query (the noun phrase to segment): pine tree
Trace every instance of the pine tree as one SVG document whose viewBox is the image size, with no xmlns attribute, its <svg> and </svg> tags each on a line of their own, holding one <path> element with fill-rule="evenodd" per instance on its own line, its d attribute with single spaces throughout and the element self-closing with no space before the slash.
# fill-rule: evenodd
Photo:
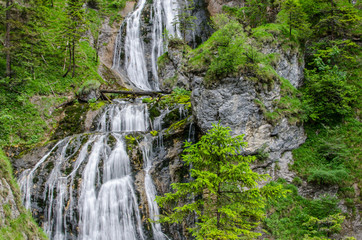
<svg viewBox="0 0 362 240">
<path fill-rule="evenodd" d="M 191 173 L 192 180 L 187 183 L 175 183 L 172 185 L 174 192 L 168 193 L 163 197 L 156 197 L 160 206 L 165 208 L 174 203 L 184 203 L 182 204 L 174 205 L 173 209 L 160 219 L 164 222 L 179 223 L 188 217 L 196 215 L 198 220 L 193 228 L 188 229 L 197 240 L 205 239 L 224 240 L 240 239 L 241 236 L 251 239 L 261 235 L 252 231 L 259 223 L 264 216 L 264 209 L 266 198 L 271 197 L 275 197 L 283 192 L 281 186 L 277 185 L 272 187 L 268 185 L 259 189 L 258 182 L 268 179 L 268 175 L 263 175 L 253 172 L 249 166 L 256 158 L 249 156 L 241 156 L 242 148 L 247 146 L 243 140 L 243 136 L 230 137 L 230 128 L 223 127 L 218 124 L 212 126 L 214 127 L 195 144 L 186 142 L 183 158 L 186 165 L 192 166 Z"/>
<path fill-rule="evenodd" d="M 68 20 L 66 24 L 66 34 L 68 37 L 69 63 L 67 72 L 62 76 L 65 77 L 72 69 L 72 77 L 76 76 L 75 75 L 75 71 L 76 65 L 75 58 L 76 46 L 85 30 L 84 27 L 85 23 L 84 12 L 83 6 L 84 2 L 83 0 L 68 0 L 68 4 L 67 9 Z"/>
<path fill-rule="evenodd" d="M 178 26 L 183 35 L 183 39 L 185 43 L 186 41 L 186 35 L 188 31 L 190 31 L 194 30 L 196 17 L 191 15 L 192 9 L 193 11 L 195 7 L 194 5 L 194 1 L 192 0 L 187 0 L 187 1 L 183 7 L 181 9 L 175 18 L 173 24 L 176 26 Z"/>
<path fill-rule="evenodd" d="M 287 15 L 287 23 L 289 26 L 289 37 L 291 40 L 292 36 L 292 29 L 295 29 L 307 31 L 308 26 L 307 25 L 307 16 L 303 11 L 302 7 L 298 0 L 285 0 L 287 1 L 283 2 L 282 8 L 285 12 Z M 304 34 L 306 33 L 305 31 Z"/>
<path fill-rule="evenodd" d="M 11 39 L 10 35 L 11 31 L 11 22 L 10 24 L 11 18 L 11 13 L 10 15 L 12 4 L 12 0 L 7 0 L 6 3 L 6 10 L 5 15 L 6 13 L 5 22 L 5 30 L 6 28 L 4 47 L 5 45 L 6 59 L 6 77 L 11 77 L 11 49 L 10 51 L 11 45 Z"/>
</svg>

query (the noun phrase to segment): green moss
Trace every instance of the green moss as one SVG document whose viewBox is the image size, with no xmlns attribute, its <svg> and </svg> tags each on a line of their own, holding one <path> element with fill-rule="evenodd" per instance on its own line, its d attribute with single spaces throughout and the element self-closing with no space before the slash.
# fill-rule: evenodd
<svg viewBox="0 0 362 240">
<path fill-rule="evenodd" d="M 173 77 L 165 79 L 163 83 L 163 86 L 166 88 L 171 89 L 176 85 L 178 78 L 178 74 L 176 73 Z"/>
<path fill-rule="evenodd" d="M 153 120 L 160 115 L 162 110 L 173 109 L 172 111 L 165 116 L 164 121 L 166 127 L 170 126 L 174 121 L 178 121 L 181 117 L 179 113 L 179 108 L 174 108 L 179 105 L 183 105 L 188 112 L 188 114 L 191 114 L 191 102 L 190 95 L 191 97 L 191 92 L 181 88 L 175 88 L 171 94 L 165 95 L 159 98 L 143 98 L 143 103 L 149 103 L 149 108 L 150 118 Z"/>
<path fill-rule="evenodd" d="M 188 119 L 186 118 L 182 120 L 174 123 L 166 130 L 166 135 L 170 135 L 175 133 L 179 131 L 184 129 L 188 122 Z"/>
<path fill-rule="evenodd" d="M 143 136 L 137 133 L 132 133 L 134 134 L 125 135 L 126 145 L 127 150 L 128 152 L 137 147 L 138 143 L 141 141 Z"/>
<path fill-rule="evenodd" d="M 164 69 L 167 64 L 170 63 L 170 60 L 168 56 L 168 52 L 165 53 L 158 58 L 157 62 L 159 70 L 160 70 Z"/>
<path fill-rule="evenodd" d="M 161 113 L 159 109 L 158 109 L 156 105 L 153 104 L 149 109 L 149 117 L 150 117 L 152 121 L 157 117 L 159 117 Z"/>
<path fill-rule="evenodd" d="M 65 138 L 64 137 L 76 134 L 81 133 L 84 131 L 84 126 L 85 116 L 87 112 L 89 109 L 89 104 L 81 104 L 77 103 L 67 107 L 65 110 L 65 117 L 60 122 L 52 137 L 53 141 L 55 139 Z"/>
<path fill-rule="evenodd" d="M 154 137 L 158 135 L 158 131 L 152 131 L 150 132 L 153 137 L 154 135 Z"/>
<path fill-rule="evenodd" d="M 97 102 L 91 102 L 89 105 L 90 109 L 94 111 L 97 110 L 101 109 L 102 108 L 106 105 L 106 102 L 104 101 L 99 101 Z"/>
</svg>

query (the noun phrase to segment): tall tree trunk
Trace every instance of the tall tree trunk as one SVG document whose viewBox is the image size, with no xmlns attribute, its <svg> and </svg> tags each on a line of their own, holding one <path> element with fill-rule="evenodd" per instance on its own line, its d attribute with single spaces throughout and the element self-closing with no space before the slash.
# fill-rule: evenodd
<svg viewBox="0 0 362 240">
<path fill-rule="evenodd" d="M 95 58 L 95 62 L 98 63 L 99 55 L 99 33 L 98 33 L 96 38 L 95 39 L 94 45 L 95 47 L 96 53 Z"/>
<path fill-rule="evenodd" d="M 10 11 L 10 7 L 12 3 L 12 0 L 7 0 L 6 3 L 6 12 L 5 27 L 6 29 L 5 42 L 6 60 L 6 76 L 10 78 L 11 76 L 11 49 L 10 51 L 11 45 L 11 36 L 10 38 L 11 26 L 10 22 L 11 16 Z"/>
<path fill-rule="evenodd" d="M 69 40 L 68 46 L 69 52 L 69 62 L 67 71 L 63 76 L 63 78 L 66 77 L 71 70 L 72 64 L 72 48 L 70 38 Z"/>
<path fill-rule="evenodd" d="M 216 199 L 216 203 L 217 219 L 217 228 L 219 231 L 220 227 L 220 220 L 219 203 L 220 199 L 219 198 L 221 194 L 221 183 L 219 183 L 218 188 Z M 217 176 L 220 176 L 220 159 L 218 159 L 217 170 L 218 168 L 217 172 Z"/>
<path fill-rule="evenodd" d="M 72 46 L 72 54 L 73 68 L 72 76 L 74 79 L 75 75 L 75 66 L 76 68 L 75 63 L 75 41 L 73 37 Z"/>
<path fill-rule="evenodd" d="M 331 27 L 331 35 L 333 41 L 334 39 L 334 33 L 335 29 L 334 22 L 334 4 L 333 0 L 330 1 L 331 5 L 331 18 L 332 16 L 331 20 L 332 18 Z"/>
<path fill-rule="evenodd" d="M 291 42 L 292 32 L 292 13 L 290 10 L 289 21 L 289 36 Z"/>
</svg>

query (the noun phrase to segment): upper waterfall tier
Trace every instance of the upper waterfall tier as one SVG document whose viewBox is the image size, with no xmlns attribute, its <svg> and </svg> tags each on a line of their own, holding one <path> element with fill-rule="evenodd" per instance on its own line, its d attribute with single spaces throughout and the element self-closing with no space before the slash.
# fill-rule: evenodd
<svg viewBox="0 0 362 240">
<path fill-rule="evenodd" d="M 113 64 L 113 68 L 123 75 L 126 75 L 130 83 L 142 90 L 158 90 L 157 58 L 163 54 L 167 44 L 165 35 L 177 37 L 182 36 L 177 25 L 177 17 L 180 6 L 177 0 L 154 0 L 151 6 L 144 0 L 139 0 L 135 11 L 128 15 L 121 27 L 115 45 Z M 149 37 L 144 37 L 149 33 Z"/>
</svg>

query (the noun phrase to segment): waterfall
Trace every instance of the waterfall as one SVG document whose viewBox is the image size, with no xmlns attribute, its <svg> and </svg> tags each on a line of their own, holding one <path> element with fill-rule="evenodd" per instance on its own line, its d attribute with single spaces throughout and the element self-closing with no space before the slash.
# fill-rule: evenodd
<svg viewBox="0 0 362 240">
<path fill-rule="evenodd" d="M 147 106 L 138 99 L 132 103 L 115 99 L 112 104 L 108 104 L 98 118 L 95 131 L 68 137 L 60 141 L 45 154 L 32 169 L 25 170 L 19 177 L 19 183 L 23 196 L 23 201 L 27 209 L 32 209 L 34 214 L 43 216 L 39 220 L 50 239 L 59 240 L 67 239 L 92 240 L 146 240 L 150 234 L 154 240 L 164 240 L 169 239 L 162 231 L 159 221 L 159 209 L 155 200 L 157 192 L 151 176 L 154 156 L 153 150 L 153 140 L 156 140 L 160 153 L 164 155 L 163 138 L 161 132 L 156 139 L 149 134 L 151 124 Z M 167 46 L 167 39 L 166 35 L 176 37 L 181 36 L 176 19 L 180 8 L 178 0 L 155 0 L 151 3 L 147 0 L 139 0 L 134 11 L 128 15 L 123 24 L 117 37 L 114 54 L 113 68 L 121 74 L 125 72 L 130 82 L 135 87 L 142 90 L 158 90 L 157 59 L 164 53 Z M 128 152 L 130 138 L 138 146 L 142 153 L 143 161 L 145 199 L 141 199 L 148 204 L 148 212 L 141 211 L 139 202 L 140 198 L 140 190 L 135 188 L 134 177 L 134 172 Z M 145 16 L 149 17 L 150 25 L 148 31 L 152 41 L 146 44 L 144 40 Z M 155 130 L 162 131 L 162 118 L 170 112 L 167 110 L 153 122 Z M 144 220 L 147 216 L 151 219 L 150 223 L 151 229 L 149 234 L 145 233 Z M 183 109 L 179 108 L 180 116 L 184 115 Z"/>
<path fill-rule="evenodd" d="M 51 166 L 45 179 L 42 183 L 43 189 L 37 192 L 43 192 L 38 201 L 45 203 L 43 228 L 51 239 L 113 240 L 142 240 L 146 239 L 136 191 L 133 180 L 132 169 L 126 146 L 126 134 L 137 133 L 144 137 L 139 146 L 143 154 L 145 177 L 144 181 L 150 219 L 157 221 L 159 213 L 158 207 L 155 201 L 156 190 L 149 172 L 152 166 L 152 145 L 153 137 L 149 134 L 142 133 L 149 130 L 149 120 L 147 106 L 137 101 L 131 104 L 123 101 L 115 101 L 115 103 L 107 106 L 99 118 L 97 132 L 68 137 L 58 142 L 32 169 L 24 171 L 19 180 L 23 195 L 23 200 L 27 208 L 34 207 L 34 190 L 41 184 L 34 177 L 43 173 Z M 167 239 L 161 230 L 161 224 L 151 222 L 153 239 L 158 240 Z"/>
<path fill-rule="evenodd" d="M 157 59 L 164 53 L 167 46 L 167 37 L 180 37 L 181 35 L 177 22 L 178 11 L 180 8 L 178 0 L 154 0 L 149 13 L 145 13 L 147 4 L 145 0 L 139 0 L 135 11 L 127 16 L 119 31 L 116 42 L 114 52 L 113 64 L 112 68 L 121 73 L 125 72 L 130 82 L 137 88 L 144 90 L 158 90 Z M 146 23 L 142 22 L 142 15 L 150 16 L 151 32 L 151 44 L 146 50 L 143 34 Z M 153 79 L 152 84 L 150 84 L 150 79 Z M 122 35 L 125 31 L 125 36 Z"/>
</svg>

